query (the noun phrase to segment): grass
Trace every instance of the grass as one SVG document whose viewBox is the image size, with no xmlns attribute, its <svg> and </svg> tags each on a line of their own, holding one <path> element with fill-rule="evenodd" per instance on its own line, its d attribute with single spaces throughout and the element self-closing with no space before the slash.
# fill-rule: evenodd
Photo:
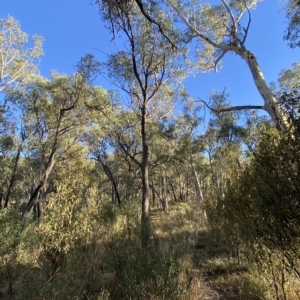
<svg viewBox="0 0 300 300">
<path fill-rule="evenodd" d="M 183 203 L 173 203 L 170 207 L 170 213 L 167 215 L 160 211 L 155 211 L 156 218 L 154 222 L 155 233 L 162 239 L 171 238 L 178 240 L 184 240 L 189 246 L 189 255 L 193 279 L 193 285 L 189 295 L 189 299 L 233 299 L 250 300 L 269 299 L 273 299 L 270 289 L 264 279 L 255 269 L 248 265 L 239 265 L 236 259 L 231 257 L 223 243 L 215 238 L 210 230 L 204 214 L 201 210 Z"/>
</svg>

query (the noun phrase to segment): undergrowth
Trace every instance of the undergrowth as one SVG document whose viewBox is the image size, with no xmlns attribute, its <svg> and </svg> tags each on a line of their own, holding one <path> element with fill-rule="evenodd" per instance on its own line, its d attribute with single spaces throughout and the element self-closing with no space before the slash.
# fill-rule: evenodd
<svg viewBox="0 0 300 300">
<path fill-rule="evenodd" d="M 264 275 L 258 272 L 255 266 L 245 260 L 239 261 L 222 240 L 213 235 L 201 210 L 183 203 L 171 203 L 169 215 L 158 209 L 151 210 L 151 236 L 147 248 L 141 247 L 139 203 L 131 202 L 119 208 L 109 202 L 87 207 L 79 203 L 72 202 L 72 209 L 68 208 L 68 196 L 64 205 L 58 206 L 50 205 L 46 208 L 43 218 L 22 223 L 18 215 L 10 211 L 0 211 L 1 219 L 1 253 L 0 278 L 1 299 L 93 299 L 97 300 L 124 299 L 244 299 L 248 300 L 261 299 L 274 299 L 274 294 Z M 289 299 L 298 299 L 297 290 L 289 286 Z M 53 216 L 64 215 L 63 219 Z"/>
</svg>

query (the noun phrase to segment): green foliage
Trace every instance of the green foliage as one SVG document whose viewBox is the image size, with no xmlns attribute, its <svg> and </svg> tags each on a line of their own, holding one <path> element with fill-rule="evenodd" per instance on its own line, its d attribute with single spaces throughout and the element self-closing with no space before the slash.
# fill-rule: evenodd
<svg viewBox="0 0 300 300">
<path fill-rule="evenodd" d="M 162 252 L 160 245 L 160 241 L 151 234 L 151 238 L 147 245 L 147 249 L 141 247 L 139 235 L 140 233 L 140 225 L 136 222 L 132 229 L 132 234 L 126 236 L 122 233 L 115 235 L 111 241 L 107 244 L 106 261 L 106 268 L 113 270 L 115 275 L 116 281 L 118 285 L 111 293 L 112 299 L 139 299 L 143 298 L 150 299 L 182 299 L 184 294 L 188 289 L 188 282 L 182 281 L 180 276 L 182 271 L 180 264 L 180 259 L 185 253 L 185 247 L 179 244 L 175 245 L 170 244 L 167 251 Z"/>
<path fill-rule="evenodd" d="M 288 0 L 287 4 L 285 6 L 287 20 L 289 21 L 287 29 L 285 33 L 284 39 L 288 41 L 288 45 L 293 48 L 299 47 L 300 45 L 300 8 L 299 1 L 297 0 Z"/>
<path fill-rule="evenodd" d="M 0 48 L 2 54 L 0 60 L 1 71 L 0 82 L 0 92 L 15 85 L 15 83 L 28 82 L 32 79 L 33 75 L 38 73 L 38 70 L 36 66 L 37 60 L 42 54 L 42 46 L 43 38 L 36 36 L 33 37 L 33 46 L 30 50 L 24 48 L 28 41 L 28 35 L 21 30 L 19 22 L 9 15 L 6 19 L 0 19 Z"/>
<path fill-rule="evenodd" d="M 18 277 L 19 269 L 18 257 L 19 253 L 19 247 L 22 241 L 23 236 L 22 231 L 22 224 L 20 219 L 20 215 L 14 207 L 11 207 L 0 211 L 0 279 L 0 286 L 4 288 L 5 294 L 12 295 L 13 291 L 13 285 Z"/>
<path fill-rule="evenodd" d="M 101 207 L 100 212 L 97 216 L 97 220 L 107 226 L 111 226 L 116 223 L 118 216 L 117 208 L 116 205 L 111 202 L 105 202 L 99 207 Z"/>
<path fill-rule="evenodd" d="M 296 131 L 281 138 L 275 133 L 271 131 L 267 134 L 263 135 L 255 151 L 253 160 L 242 171 L 231 179 L 231 183 L 225 193 L 224 199 L 219 200 L 214 210 L 214 220 L 219 220 L 213 224 L 221 232 L 229 247 L 235 251 L 236 255 L 240 255 L 239 250 L 244 249 L 244 254 L 250 259 L 255 261 L 262 270 L 266 271 L 266 275 L 273 285 L 275 293 L 279 298 L 284 296 L 286 289 L 286 285 L 289 275 L 294 281 L 295 276 L 299 276 L 299 252 L 300 232 L 299 173 L 300 160 L 299 151 L 299 136 Z"/>
</svg>

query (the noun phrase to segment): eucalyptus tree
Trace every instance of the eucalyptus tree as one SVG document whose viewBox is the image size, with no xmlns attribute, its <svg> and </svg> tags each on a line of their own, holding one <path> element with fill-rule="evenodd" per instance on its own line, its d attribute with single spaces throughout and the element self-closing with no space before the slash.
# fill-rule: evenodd
<svg viewBox="0 0 300 300">
<path fill-rule="evenodd" d="M 26 47 L 28 43 L 28 35 L 22 30 L 18 21 L 10 15 L 6 18 L 0 19 L 0 91 L 2 94 L 0 102 L 0 113 L 1 117 L 0 124 L 0 144 L 2 161 L 1 162 L 1 181 L 0 204 L 4 199 L 4 207 L 8 206 L 9 199 L 16 176 L 17 169 L 23 144 L 25 137 L 24 133 L 20 128 L 20 116 L 23 114 L 18 109 L 14 102 L 11 95 L 15 90 L 25 86 L 39 71 L 37 66 L 39 58 L 43 53 L 42 46 L 43 38 L 36 36 L 33 37 L 32 47 Z M 21 139 L 17 138 L 16 132 L 20 132 Z"/>
<path fill-rule="evenodd" d="M 70 76 L 62 75 L 53 73 L 51 79 L 37 78 L 35 83 L 31 85 L 23 95 L 21 101 L 28 113 L 24 117 L 24 128 L 28 133 L 29 139 L 27 145 L 27 152 L 30 157 L 36 157 L 39 162 L 39 170 L 36 175 L 36 179 L 22 216 L 26 217 L 33 206 L 37 203 L 46 184 L 49 176 L 57 160 L 66 160 L 81 148 L 80 139 L 95 116 L 94 112 L 89 110 L 86 106 L 94 105 L 98 105 L 103 108 L 108 104 L 108 100 L 106 92 L 102 89 L 98 87 L 94 87 L 88 84 L 88 73 L 78 72 Z M 98 111 L 97 118 L 100 117 Z"/>
<path fill-rule="evenodd" d="M 144 16 L 151 24 L 164 26 L 164 22 L 153 12 L 160 7 L 161 11 L 168 13 L 175 23 L 179 21 L 178 31 L 183 31 L 183 40 L 196 46 L 195 52 L 197 57 L 198 68 L 203 71 L 217 70 L 224 56 L 230 52 L 236 54 L 246 62 L 252 75 L 255 84 L 264 101 L 264 105 L 254 106 L 255 110 L 259 108 L 265 110 L 270 116 L 278 129 L 283 132 L 287 130 L 287 117 L 285 111 L 281 109 L 278 101 L 266 83 L 263 73 L 255 56 L 246 46 L 246 43 L 251 21 L 251 12 L 261 0 L 219 0 L 217 4 L 212 4 L 209 0 L 206 4 L 199 0 L 194 1 L 184 0 L 172 0 L 150 1 L 146 3 L 136 0 L 134 1 L 101 1 L 106 4 L 114 2 L 114 7 L 119 7 L 125 3 L 137 2 Z M 240 109 L 251 108 L 251 105 L 229 108 L 235 110 Z M 171 45 L 177 45 L 173 41 Z"/>
<path fill-rule="evenodd" d="M 34 74 L 38 73 L 37 65 L 39 57 L 43 54 L 42 45 L 43 39 L 38 36 L 33 36 L 33 44 L 32 48 L 24 48 L 28 42 L 28 35 L 24 32 L 22 30 L 18 21 L 10 15 L 6 18 L 0 20 L 0 91 L 2 91 L 14 84 L 22 83 L 22 82 L 30 80 Z"/>
<path fill-rule="evenodd" d="M 159 116 L 158 107 L 162 112 L 162 107 L 166 106 L 166 102 L 174 102 L 176 98 L 174 87 L 177 83 L 181 74 L 176 66 L 177 55 L 161 35 L 158 28 L 152 26 L 143 17 L 140 13 L 139 7 L 133 2 L 125 2 L 117 6 L 111 5 L 105 7 L 108 9 L 101 12 L 105 19 L 113 22 L 113 29 L 124 34 L 126 38 L 125 50 L 110 56 L 107 65 L 108 75 L 111 81 L 130 97 L 127 104 L 135 113 L 140 122 L 142 156 L 140 160 L 135 162 L 141 170 L 142 178 L 142 224 L 147 224 L 149 216 L 149 138 L 150 134 L 148 125 L 152 122 L 153 118 Z M 161 11 L 157 11 L 160 17 L 169 28 L 171 33 L 171 24 L 166 16 Z"/>
<path fill-rule="evenodd" d="M 200 70 L 204 71 L 217 70 L 224 56 L 228 53 L 234 53 L 244 60 L 248 66 L 253 78 L 255 84 L 264 101 L 264 105 L 260 107 L 266 111 L 271 117 L 278 129 L 283 132 L 286 130 L 287 122 L 286 115 L 279 105 L 278 101 L 266 83 L 263 73 L 255 56 L 246 46 L 246 43 L 251 21 L 251 12 L 261 0 L 220 0 L 218 4 L 203 3 L 202 1 L 170 0 L 165 0 L 164 3 L 168 5 L 172 10 L 173 15 L 181 20 L 181 24 L 185 29 L 186 42 L 194 41 L 197 43 L 196 50 L 197 60 Z M 252 106 L 238 107 L 233 109 L 240 109 L 249 108 Z M 247 22 L 243 23 L 247 17 Z"/>
</svg>

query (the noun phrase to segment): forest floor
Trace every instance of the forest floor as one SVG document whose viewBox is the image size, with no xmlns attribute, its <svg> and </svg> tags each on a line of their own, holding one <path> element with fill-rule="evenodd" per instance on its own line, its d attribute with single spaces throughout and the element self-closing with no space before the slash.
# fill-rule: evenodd
<svg viewBox="0 0 300 300">
<path fill-rule="evenodd" d="M 232 257 L 222 242 L 217 240 L 213 235 L 205 218 L 203 212 L 199 209 L 191 208 L 186 204 L 181 203 L 170 207 L 170 212 L 166 215 L 162 210 L 152 210 L 151 217 L 155 232 L 159 237 L 163 245 L 179 239 L 188 243 L 193 273 L 193 279 L 194 283 L 191 295 L 189 299 L 194 300 L 251 300 L 272 299 L 266 283 L 261 276 L 245 264 L 238 263 L 237 259 Z"/>
</svg>

